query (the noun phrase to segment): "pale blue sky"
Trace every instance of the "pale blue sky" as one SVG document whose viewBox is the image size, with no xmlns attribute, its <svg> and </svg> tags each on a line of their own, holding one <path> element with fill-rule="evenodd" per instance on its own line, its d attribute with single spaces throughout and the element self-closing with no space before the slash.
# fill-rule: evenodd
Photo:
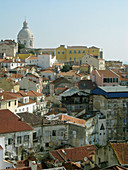
<svg viewBox="0 0 128 170">
<path fill-rule="evenodd" d="M 23 22 L 26 16 L 29 26 L 30 30 L 33 32 L 35 40 L 34 39 L 34 44 L 36 48 L 48 48 L 57 47 L 61 44 L 70 45 L 85 45 L 89 47 L 93 45 L 103 49 L 104 53 L 104 58 L 108 60 L 112 59 L 124 61 L 128 63 L 128 51 L 127 53 L 128 45 L 128 0 L 0 0 L 0 39 L 16 39 L 18 33 L 22 27 Z"/>
</svg>

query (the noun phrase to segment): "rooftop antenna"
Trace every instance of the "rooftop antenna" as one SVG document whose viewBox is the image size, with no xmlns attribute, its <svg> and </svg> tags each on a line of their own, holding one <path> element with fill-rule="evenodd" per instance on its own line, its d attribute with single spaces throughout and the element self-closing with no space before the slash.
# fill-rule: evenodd
<svg viewBox="0 0 128 170">
<path fill-rule="evenodd" d="M 25 17 L 25 22 L 26 20 L 26 15 Z"/>
</svg>

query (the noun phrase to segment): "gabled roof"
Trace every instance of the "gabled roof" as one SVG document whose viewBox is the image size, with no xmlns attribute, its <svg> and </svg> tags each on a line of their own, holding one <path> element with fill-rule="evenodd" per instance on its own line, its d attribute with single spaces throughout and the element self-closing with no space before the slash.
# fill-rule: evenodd
<svg viewBox="0 0 128 170">
<path fill-rule="evenodd" d="M 127 164 L 128 166 L 128 143 L 110 143 L 111 146 L 114 151 L 116 156 L 118 160 L 121 165 L 126 165 Z"/>
<path fill-rule="evenodd" d="M 27 91 L 20 90 L 19 93 L 25 94 L 29 96 L 34 96 L 32 97 L 37 96 L 44 96 L 44 94 L 43 93 L 39 93 L 35 91 L 31 90 Z"/>
<path fill-rule="evenodd" d="M 51 85 L 52 84 L 57 85 L 63 82 L 66 83 L 73 84 L 65 78 L 64 77 L 60 77 L 60 78 L 55 79 L 57 80 L 52 81 Z"/>
<path fill-rule="evenodd" d="M 116 78 L 120 77 L 118 74 L 111 70 L 96 70 L 96 72 L 98 72 L 101 78 L 102 76 L 107 78 L 109 77 L 112 78 Z"/>
<path fill-rule="evenodd" d="M 15 132 L 28 131 L 33 130 L 33 128 L 23 121 L 21 121 L 21 119 L 19 117 L 9 110 L 5 109 L 6 110 L 0 110 L 0 132 L 1 134 L 6 133 L 11 133 Z"/>
<path fill-rule="evenodd" d="M 96 149 L 97 148 L 93 145 L 85 145 L 87 146 L 77 147 L 75 148 L 61 149 L 53 151 L 50 151 L 50 154 L 56 159 L 61 160 L 59 161 L 64 162 L 68 160 L 69 160 L 73 162 L 84 161 L 85 156 L 87 159 L 91 159 L 92 155 L 94 155 L 94 153 Z"/>
</svg>

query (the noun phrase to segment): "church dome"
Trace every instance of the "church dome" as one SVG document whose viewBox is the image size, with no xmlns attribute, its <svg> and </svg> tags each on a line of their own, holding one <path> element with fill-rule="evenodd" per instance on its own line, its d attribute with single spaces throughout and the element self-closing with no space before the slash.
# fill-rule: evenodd
<svg viewBox="0 0 128 170">
<path fill-rule="evenodd" d="M 33 38 L 33 34 L 32 33 L 29 29 L 28 27 L 28 23 L 25 21 L 24 20 L 23 27 L 18 34 L 18 39 L 31 38 Z"/>
<path fill-rule="evenodd" d="M 33 48 L 34 44 L 33 46 L 34 42 L 34 38 L 33 33 L 29 30 L 28 25 L 28 24 L 25 20 L 23 23 L 23 27 L 19 32 L 17 36 L 17 39 L 18 43 L 23 44 L 24 44 L 26 48 Z"/>
</svg>

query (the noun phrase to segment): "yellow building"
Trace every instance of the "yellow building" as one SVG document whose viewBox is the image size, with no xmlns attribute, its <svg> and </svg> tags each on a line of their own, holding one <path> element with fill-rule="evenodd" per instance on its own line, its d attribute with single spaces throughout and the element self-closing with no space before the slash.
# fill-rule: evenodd
<svg viewBox="0 0 128 170">
<path fill-rule="evenodd" d="M 30 56 L 34 56 L 34 54 L 29 53 L 27 54 L 17 54 L 17 57 L 15 58 L 24 59 L 25 59 L 29 57 Z"/>
<path fill-rule="evenodd" d="M 60 45 L 60 47 L 56 48 L 56 59 L 60 62 L 70 62 L 72 61 L 76 62 L 80 62 L 81 59 L 84 55 L 89 54 L 95 56 L 99 56 L 99 48 L 93 46 L 88 48 L 87 46 L 67 46 L 67 49 L 64 45 Z"/>
<path fill-rule="evenodd" d="M 11 110 L 9 111 L 15 112 L 15 108 L 16 110 L 18 106 L 18 99 L 15 97 L 10 96 L 8 93 L 4 93 L 4 92 L 0 94 L 0 110 L 7 109 Z"/>
</svg>

